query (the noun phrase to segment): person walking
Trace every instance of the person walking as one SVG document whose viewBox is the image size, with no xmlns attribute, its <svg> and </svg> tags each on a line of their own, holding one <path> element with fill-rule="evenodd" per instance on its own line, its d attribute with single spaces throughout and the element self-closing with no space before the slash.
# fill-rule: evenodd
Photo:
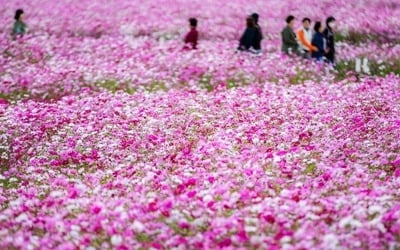
<svg viewBox="0 0 400 250">
<path fill-rule="evenodd" d="M 239 41 L 239 45 L 238 50 L 241 51 L 252 51 L 249 49 L 255 49 L 254 47 L 256 43 L 256 40 L 258 35 L 258 31 L 254 20 L 253 17 L 249 16 L 246 19 L 246 28 L 244 32 Z"/>
<path fill-rule="evenodd" d="M 257 28 L 257 33 L 254 40 L 253 48 L 255 53 L 261 53 L 261 42 L 263 38 L 262 30 L 260 26 L 258 20 L 259 22 L 259 17 L 258 13 L 254 13 L 250 16 L 253 18 L 255 25 L 256 30 Z"/>
<path fill-rule="evenodd" d="M 11 35 L 13 39 L 17 39 L 15 38 L 19 36 L 22 37 L 27 31 L 27 26 L 23 20 L 24 18 L 24 11 L 21 9 L 17 9 L 14 17 L 15 21 L 13 27 Z"/>
<path fill-rule="evenodd" d="M 312 41 L 312 45 L 316 47 L 319 50 L 312 52 L 312 58 L 316 58 L 316 61 L 323 62 L 325 59 L 325 54 L 329 52 L 329 48 L 327 48 L 327 44 L 326 39 L 323 34 L 324 28 L 324 27 L 321 22 L 319 22 L 319 21 L 315 23 L 314 28 L 314 33 Z"/>
<path fill-rule="evenodd" d="M 324 31 L 323 32 L 325 39 L 326 37 L 327 43 L 327 47 L 329 48 L 329 52 L 325 55 L 329 63 L 335 65 L 335 56 L 336 52 L 335 47 L 335 41 L 334 34 L 335 24 L 336 19 L 333 17 L 331 16 L 327 18 L 326 23 L 326 27 Z"/>
<path fill-rule="evenodd" d="M 298 42 L 296 38 L 296 35 L 294 31 L 295 17 L 291 15 L 286 18 L 286 23 L 287 23 L 286 27 L 282 30 L 281 34 L 282 38 L 282 51 L 286 54 L 294 54 L 292 53 L 298 54 L 298 50 L 299 46 Z"/>
<path fill-rule="evenodd" d="M 301 52 L 304 58 L 310 59 L 311 57 L 312 52 L 319 51 L 316 47 L 311 44 L 313 36 L 313 32 L 311 28 L 310 29 L 311 19 L 306 17 L 302 21 L 302 26 L 297 32 L 297 36 L 300 46 L 302 50 Z"/>
<path fill-rule="evenodd" d="M 197 49 L 198 41 L 198 37 L 197 24 L 198 22 L 196 18 L 190 18 L 189 21 L 190 30 L 185 37 L 184 41 L 185 43 L 184 49 Z"/>
</svg>

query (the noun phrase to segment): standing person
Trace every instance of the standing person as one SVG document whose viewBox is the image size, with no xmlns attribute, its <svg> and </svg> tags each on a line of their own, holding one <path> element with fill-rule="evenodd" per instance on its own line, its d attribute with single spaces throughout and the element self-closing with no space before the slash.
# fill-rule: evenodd
<svg viewBox="0 0 400 250">
<path fill-rule="evenodd" d="M 197 49 L 198 39 L 197 23 L 197 19 L 195 18 L 190 18 L 189 20 L 190 30 L 185 37 L 185 44 L 184 48 L 187 49 Z"/>
<path fill-rule="evenodd" d="M 327 57 L 328 61 L 334 65 L 335 65 L 335 42 L 334 35 L 335 21 L 336 21 L 334 17 L 331 16 L 327 18 L 326 23 L 326 28 L 323 33 L 327 41 L 327 47 L 329 48 L 329 52 L 326 55 L 326 59 Z"/>
<path fill-rule="evenodd" d="M 258 32 L 257 28 L 256 27 L 254 19 L 250 16 L 249 15 L 246 19 L 246 29 L 241 37 L 239 41 L 240 44 L 239 45 L 238 50 L 243 51 L 250 51 L 251 48 L 254 49 L 254 46 Z"/>
<path fill-rule="evenodd" d="M 302 26 L 297 32 L 297 36 L 304 58 L 310 59 L 311 57 L 312 52 L 315 52 L 319 50 L 316 47 L 311 44 L 313 36 L 313 32 L 311 28 L 310 27 L 311 22 L 310 18 L 305 17 L 302 21 Z"/>
<path fill-rule="evenodd" d="M 12 34 L 11 34 L 13 39 L 14 39 L 18 36 L 23 36 L 27 31 L 27 25 L 23 22 L 24 12 L 22 9 L 17 9 L 14 17 L 15 21 L 13 27 Z"/>
<path fill-rule="evenodd" d="M 291 15 L 286 18 L 286 22 L 287 24 L 285 28 L 283 29 L 281 33 L 282 37 L 282 51 L 287 54 L 291 54 L 294 53 L 298 54 L 298 44 L 294 30 L 295 18 L 295 17 Z"/>
<path fill-rule="evenodd" d="M 325 59 L 325 54 L 329 52 L 329 48 L 327 48 L 327 43 L 325 38 L 323 34 L 324 28 L 324 27 L 321 22 L 319 22 L 319 21 L 315 23 L 314 28 L 314 33 L 312 41 L 312 45 L 316 47 L 319 50 L 312 52 L 312 57 L 316 59 L 318 61 L 324 61 Z"/>
<path fill-rule="evenodd" d="M 258 13 L 254 13 L 250 16 L 253 18 L 255 25 L 256 30 L 257 28 L 257 34 L 254 40 L 254 44 L 253 46 L 255 53 L 261 53 L 261 42 L 263 38 L 262 30 L 258 22 L 259 18 L 259 17 Z"/>
</svg>

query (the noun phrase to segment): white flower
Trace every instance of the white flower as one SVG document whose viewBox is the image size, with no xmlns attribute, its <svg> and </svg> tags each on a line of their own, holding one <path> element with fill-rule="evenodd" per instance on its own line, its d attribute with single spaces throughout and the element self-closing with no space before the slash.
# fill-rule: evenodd
<svg viewBox="0 0 400 250">
<path fill-rule="evenodd" d="M 283 237 L 282 237 L 280 241 L 282 244 L 287 243 L 289 243 L 290 242 L 292 238 L 289 236 L 285 236 Z"/>
<path fill-rule="evenodd" d="M 324 236 L 323 241 L 323 246 L 327 249 L 336 249 L 337 245 L 339 242 L 337 238 L 334 234 L 328 234 Z"/>
<path fill-rule="evenodd" d="M 64 195 L 64 192 L 62 191 L 52 191 L 50 194 L 51 197 L 60 197 Z"/>
<path fill-rule="evenodd" d="M 19 223 L 20 222 L 26 221 L 28 218 L 28 216 L 24 213 L 21 214 L 14 220 Z"/>
<path fill-rule="evenodd" d="M 237 192 L 233 192 L 231 195 L 230 199 L 230 203 L 233 204 L 237 202 L 240 198 L 240 194 Z"/>
<path fill-rule="evenodd" d="M 80 234 L 78 231 L 71 231 L 70 234 L 71 237 L 75 239 L 79 238 Z"/>
<path fill-rule="evenodd" d="M 17 182 L 17 178 L 13 177 L 9 179 L 10 184 L 12 182 Z"/>
<path fill-rule="evenodd" d="M 139 221 L 136 220 L 133 224 L 132 227 L 133 230 L 137 232 L 143 232 L 145 228 L 143 224 Z"/>
<path fill-rule="evenodd" d="M 114 235 L 111 237 L 111 241 L 112 245 L 117 246 L 121 244 L 122 242 L 122 237 L 119 235 Z"/>
<path fill-rule="evenodd" d="M 71 231 L 73 231 L 80 232 L 81 228 L 80 227 L 76 225 L 72 225 L 71 227 Z"/>
<path fill-rule="evenodd" d="M 344 218 L 339 222 L 339 226 L 342 227 L 351 226 L 353 228 L 357 228 L 362 227 L 362 223 L 359 221 L 350 216 Z"/>
<path fill-rule="evenodd" d="M 383 209 L 382 207 L 377 205 L 372 205 L 374 206 L 370 206 L 368 210 L 368 211 L 370 214 L 381 213 Z"/>
<path fill-rule="evenodd" d="M 257 227 L 253 226 L 245 226 L 245 231 L 248 233 L 253 233 L 257 232 Z"/>
<path fill-rule="evenodd" d="M 203 200 L 206 202 L 212 201 L 213 199 L 211 195 L 208 194 L 204 196 Z"/>
</svg>

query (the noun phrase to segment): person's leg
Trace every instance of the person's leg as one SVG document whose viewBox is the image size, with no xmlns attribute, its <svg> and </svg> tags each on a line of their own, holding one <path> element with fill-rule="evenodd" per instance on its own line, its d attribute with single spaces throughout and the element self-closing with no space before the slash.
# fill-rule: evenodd
<svg viewBox="0 0 400 250">
<path fill-rule="evenodd" d="M 311 53 L 307 50 L 304 50 L 303 58 L 304 57 L 306 59 L 311 59 L 312 57 Z"/>
<path fill-rule="evenodd" d="M 334 64 L 334 54 L 331 52 L 329 52 L 326 56 L 327 59 L 329 63 Z"/>
<path fill-rule="evenodd" d="M 334 57 L 333 55 L 328 56 L 330 57 L 326 57 L 326 61 L 330 64 L 333 65 L 334 68 L 336 66 L 335 62 Z"/>
</svg>

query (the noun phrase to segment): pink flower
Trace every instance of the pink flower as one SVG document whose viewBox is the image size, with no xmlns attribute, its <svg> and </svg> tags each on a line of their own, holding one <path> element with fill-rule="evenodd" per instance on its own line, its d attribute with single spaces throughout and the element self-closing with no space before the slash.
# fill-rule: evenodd
<svg viewBox="0 0 400 250">
<path fill-rule="evenodd" d="M 240 230 L 239 232 L 238 230 L 237 236 L 238 236 L 240 241 L 242 242 L 240 243 L 243 243 L 249 240 L 249 236 L 248 238 L 247 234 L 245 230 Z"/>
<path fill-rule="evenodd" d="M 188 198 L 194 198 L 196 196 L 197 192 L 193 190 L 191 192 L 190 190 L 187 194 Z"/>
<path fill-rule="evenodd" d="M 395 178 L 396 177 L 400 177 L 400 168 L 397 168 L 394 173 Z"/>
<path fill-rule="evenodd" d="M 6 99 L 0 98 L 0 105 L 8 105 L 9 103 Z"/>
<path fill-rule="evenodd" d="M 79 194 L 77 189 L 73 188 L 70 188 L 68 191 L 68 197 L 72 199 L 73 199 L 77 198 Z M 95 213 L 97 212 L 92 211 Z"/>
<path fill-rule="evenodd" d="M 179 227 L 183 229 L 189 229 L 190 227 L 190 226 L 187 222 L 183 221 L 182 221 L 178 223 Z"/>
<path fill-rule="evenodd" d="M 400 157 L 398 158 L 391 163 L 392 166 L 396 168 L 400 168 Z"/>
<path fill-rule="evenodd" d="M 90 208 L 90 212 L 93 214 L 99 214 L 102 210 L 102 206 L 99 204 L 93 204 Z"/>
<path fill-rule="evenodd" d="M 233 241 L 229 238 L 226 238 L 218 242 L 218 247 L 222 248 L 231 246 L 232 242 Z"/>
</svg>

